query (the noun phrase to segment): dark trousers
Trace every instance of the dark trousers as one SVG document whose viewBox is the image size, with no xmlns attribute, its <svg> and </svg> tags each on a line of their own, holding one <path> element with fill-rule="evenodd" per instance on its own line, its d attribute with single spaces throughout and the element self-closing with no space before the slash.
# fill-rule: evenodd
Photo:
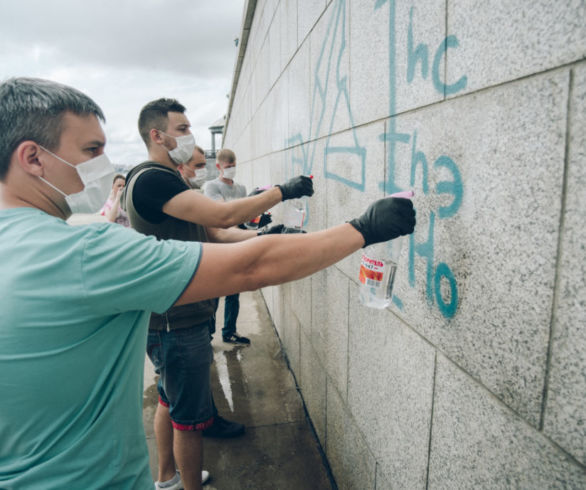
<svg viewBox="0 0 586 490">
<path fill-rule="evenodd" d="M 232 334 L 236 332 L 236 325 L 237 319 L 239 312 L 239 294 L 233 294 L 235 295 L 226 296 L 225 299 L 224 322 L 224 326 L 222 332 L 223 337 L 227 337 Z"/>
</svg>

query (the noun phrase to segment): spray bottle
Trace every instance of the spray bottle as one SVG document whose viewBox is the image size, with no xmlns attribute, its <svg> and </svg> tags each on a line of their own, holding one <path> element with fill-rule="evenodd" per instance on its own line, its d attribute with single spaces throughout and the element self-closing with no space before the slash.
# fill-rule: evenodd
<svg viewBox="0 0 586 490">
<path fill-rule="evenodd" d="M 286 201 L 283 214 L 283 223 L 285 227 L 300 231 L 302 230 L 307 213 L 308 201 L 308 196 L 302 196 L 301 198 L 293 199 Z M 313 174 L 308 177 L 313 180 Z"/>
<path fill-rule="evenodd" d="M 385 309 L 391 304 L 392 292 L 398 264 L 403 244 L 407 237 L 398 237 L 392 240 L 366 247 L 362 256 L 359 274 L 359 298 L 362 305 L 378 309 Z M 414 191 L 405 191 L 393 194 L 390 197 L 411 199 L 414 195 Z"/>
</svg>

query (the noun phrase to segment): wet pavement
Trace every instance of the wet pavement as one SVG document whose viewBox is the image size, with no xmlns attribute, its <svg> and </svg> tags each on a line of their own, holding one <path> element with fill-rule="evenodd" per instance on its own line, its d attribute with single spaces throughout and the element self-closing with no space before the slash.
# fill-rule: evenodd
<svg viewBox="0 0 586 490">
<path fill-rule="evenodd" d="M 238 333 L 251 338 L 251 345 L 245 346 L 222 343 L 221 328 L 223 320 L 223 299 L 218 310 L 217 332 L 212 342 L 214 353 L 214 362 L 212 366 L 212 383 L 215 400 L 220 416 L 245 424 L 247 430 L 243 436 L 233 439 L 218 439 L 204 438 L 204 468 L 211 473 L 211 481 L 204 488 L 209 490 L 266 489 L 274 490 L 335 489 L 320 448 L 309 423 L 293 377 L 287 366 L 275 331 L 260 292 L 240 294 L 240 312 L 237 325 Z M 151 460 L 151 469 L 155 479 L 157 456 L 152 423 L 157 400 L 154 373 L 148 357 L 145 364 L 145 387 L 143 416 Z"/>
</svg>

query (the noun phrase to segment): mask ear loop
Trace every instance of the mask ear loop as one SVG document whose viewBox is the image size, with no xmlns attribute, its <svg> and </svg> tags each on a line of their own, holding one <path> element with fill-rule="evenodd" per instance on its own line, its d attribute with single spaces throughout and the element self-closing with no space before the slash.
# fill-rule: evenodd
<svg viewBox="0 0 586 490">
<path fill-rule="evenodd" d="M 39 176 L 39 179 L 48 185 L 63 196 L 67 198 L 67 194 L 66 194 L 55 186 L 42 177 Z"/>
<path fill-rule="evenodd" d="M 43 150 L 64 163 L 74 168 L 76 167 L 63 159 L 39 144 L 39 147 Z M 38 178 L 53 189 L 62 195 L 62 196 L 67 197 L 67 194 L 66 194 L 48 181 L 44 178 L 40 176 Z"/>
<path fill-rule="evenodd" d="M 39 147 L 51 155 L 67 165 L 73 168 L 76 166 L 66 161 L 62 158 L 52 152 L 41 145 L 39 143 Z"/>
</svg>

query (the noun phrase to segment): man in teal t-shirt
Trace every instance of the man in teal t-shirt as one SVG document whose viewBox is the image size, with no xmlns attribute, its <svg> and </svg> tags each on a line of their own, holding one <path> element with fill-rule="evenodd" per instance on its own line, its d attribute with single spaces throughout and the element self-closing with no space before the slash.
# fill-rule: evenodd
<svg viewBox="0 0 586 490">
<path fill-rule="evenodd" d="M 22 186 L 21 166 L 5 166 L 6 154 L 0 153 L 0 178 L 3 182 L 0 215 L 0 257 L 1 263 L 0 306 L 0 489 L 53 488 L 99 488 L 144 489 L 153 487 L 142 420 L 143 369 L 149 311 L 164 312 L 175 303 L 193 277 L 200 260 L 201 244 L 184 242 L 160 242 L 125 228 L 104 223 L 81 227 L 71 227 L 63 220 L 69 213 L 50 185 L 72 192 L 76 190 L 58 172 L 73 170 L 58 159 L 76 162 L 103 153 L 103 135 L 96 116 L 101 117 L 101 110 L 82 94 L 49 83 L 22 81 L 5 83 L 0 90 L 0 148 L 25 137 L 36 141 L 37 162 L 28 162 L 41 178 Z M 58 122 L 45 104 L 48 99 L 70 110 Z M 50 151 L 48 140 L 61 129 L 62 144 Z M 19 144 L 15 156 L 27 159 L 26 150 Z M 78 141 L 82 154 L 76 158 L 73 149 Z M 42 124 L 53 118 L 53 126 Z M 17 113 L 9 122 L 10 111 Z M 40 165 L 47 165 L 39 175 Z"/>
<path fill-rule="evenodd" d="M 0 283 L 0 295 L 3 299 L 0 311 L 0 384 L 3 395 L 0 405 L 0 488 L 152 488 L 142 417 L 143 368 L 149 310 L 163 312 L 174 303 L 190 280 L 198 266 L 200 243 L 159 242 L 122 227 L 105 224 L 75 227 L 32 207 L 0 211 L 0 253 L 3 279 Z M 31 393 L 37 402 L 30 403 Z"/>
<path fill-rule="evenodd" d="M 267 235 L 235 244 L 159 241 L 111 223 L 74 228 L 64 222 L 75 210 L 98 211 L 109 191 L 113 171 L 104 153 L 105 136 L 99 120 L 104 116 L 95 102 L 73 88 L 41 79 L 13 78 L 0 84 L 0 359 L 0 489 L 147 489 L 153 487 L 142 423 L 142 376 L 149 313 L 161 313 L 175 305 L 181 305 L 299 279 L 331 265 L 362 247 L 412 232 L 415 223 L 411 200 L 387 198 L 374 202 L 361 217 L 324 231 L 289 236 Z M 281 200 L 298 196 L 286 183 L 251 198 L 250 217 Z M 193 191 L 187 189 L 163 207 L 171 215 L 189 213 Z M 204 202 L 210 213 L 221 212 L 227 204 Z M 235 207 L 229 213 L 243 223 L 248 217 Z M 201 489 L 201 481 L 192 488 Z"/>
</svg>

